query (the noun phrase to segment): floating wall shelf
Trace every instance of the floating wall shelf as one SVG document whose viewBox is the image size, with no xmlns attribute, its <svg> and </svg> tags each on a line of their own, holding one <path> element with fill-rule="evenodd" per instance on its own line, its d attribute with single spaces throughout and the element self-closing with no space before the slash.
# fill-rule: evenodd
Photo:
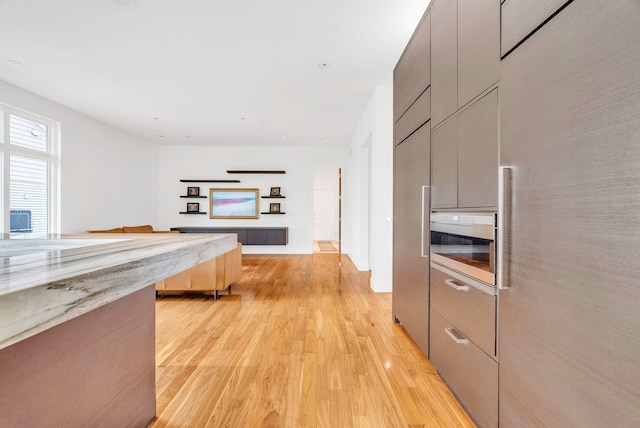
<svg viewBox="0 0 640 428">
<path fill-rule="evenodd" d="M 179 212 L 179 214 L 208 214 L 205 212 Z"/>
<path fill-rule="evenodd" d="M 181 179 L 180 182 L 195 183 L 205 182 L 210 183 L 240 183 L 240 180 L 199 180 Z"/>
<path fill-rule="evenodd" d="M 267 215 L 276 214 L 287 214 L 284 212 L 261 212 L 261 214 Z"/>
<path fill-rule="evenodd" d="M 284 174 L 287 172 L 283 170 L 227 170 L 227 173 L 232 174 Z"/>
<path fill-rule="evenodd" d="M 261 196 L 261 198 L 266 199 L 283 199 L 287 197 L 283 196 Z"/>
<path fill-rule="evenodd" d="M 194 196 L 184 195 L 180 195 L 180 198 L 202 198 L 206 199 L 208 197 L 206 196 Z"/>
</svg>

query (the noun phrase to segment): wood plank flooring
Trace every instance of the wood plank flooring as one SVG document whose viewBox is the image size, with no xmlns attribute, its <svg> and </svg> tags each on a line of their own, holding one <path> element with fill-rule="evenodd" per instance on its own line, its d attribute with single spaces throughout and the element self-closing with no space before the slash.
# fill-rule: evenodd
<svg viewBox="0 0 640 428">
<path fill-rule="evenodd" d="M 243 274 L 228 296 L 223 296 L 218 300 L 197 296 L 158 298 L 156 305 L 157 321 L 156 346 L 157 420 L 152 427 L 367 427 L 474 427 L 473 423 L 437 375 L 432 365 L 420 352 L 401 327 L 391 320 L 391 293 L 373 293 L 368 287 L 368 274 L 357 271 L 347 256 L 336 254 L 315 254 L 287 256 L 243 256 Z"/>
</svg>

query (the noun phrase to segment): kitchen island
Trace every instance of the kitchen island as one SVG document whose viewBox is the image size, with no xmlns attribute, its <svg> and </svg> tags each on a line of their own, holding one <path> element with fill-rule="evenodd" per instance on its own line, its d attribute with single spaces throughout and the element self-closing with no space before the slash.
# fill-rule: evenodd
<svg viewBox="0 0 640 428">
<path fill-rule="evenodd" d="M 0 392 L 0 417 L 3 426 L 94 426 L 143 427 L 149 425 L 155 417 L 155 282 L 234 249 L 236 245 L 236 235 L 158 234 L 93 235 L 3 236 L 0 240 Z"/>
</svg>

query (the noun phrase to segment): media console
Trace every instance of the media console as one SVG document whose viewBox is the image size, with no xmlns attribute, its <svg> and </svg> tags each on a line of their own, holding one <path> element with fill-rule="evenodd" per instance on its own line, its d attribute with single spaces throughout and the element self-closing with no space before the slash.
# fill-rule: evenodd
<svg viewBox="0 0 640 428">
<path fill-rule="evenodd" d="M 234 233 L 238 235 L 238 240 L 243 246 L 248 245 L 288 245 L 288 227 L 281 228 L 261 227 L 176 227 L 172 227 L 171 231 L 178 231 L 181 233 Z"/>
</svg>

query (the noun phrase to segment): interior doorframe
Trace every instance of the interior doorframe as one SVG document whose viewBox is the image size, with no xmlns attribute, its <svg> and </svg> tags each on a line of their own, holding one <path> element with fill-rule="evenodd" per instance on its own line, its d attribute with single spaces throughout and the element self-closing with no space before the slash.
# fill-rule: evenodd
<svg viewBox="0 0 640 428">
<path fill-rule="evenodd" d="M 329 189 L 334 190 L 335 200 L 335 210 L 332 214 L 335 220 L 335 230 L 332 240 L 334 240 L 337 234 L 337 249 L 339 254 L 342 253 L 342 239 L 343 193 L 342 167 L 326 166 L 327 167 L 319 166 L 314 168 L 313 181 L 313 193 L 317 190 Z M 322 170 L 327 171 L 331 170 L 332 177 L 323 179 L 326 187 L 316 187 L 323 185 L 318 182 L 317 172 Z M 314 205 L 313 210 L 314 215 L 312 229 L 314 229 L 312 235 L 315 235 L 316 208 Z M 312 241 L 316 240 L 315 236 L 312 236 Z M 333 182 L 330 186 L 325 183 Z M 328 172 L 326 177 L 329 177 Z"/>
</svg>

